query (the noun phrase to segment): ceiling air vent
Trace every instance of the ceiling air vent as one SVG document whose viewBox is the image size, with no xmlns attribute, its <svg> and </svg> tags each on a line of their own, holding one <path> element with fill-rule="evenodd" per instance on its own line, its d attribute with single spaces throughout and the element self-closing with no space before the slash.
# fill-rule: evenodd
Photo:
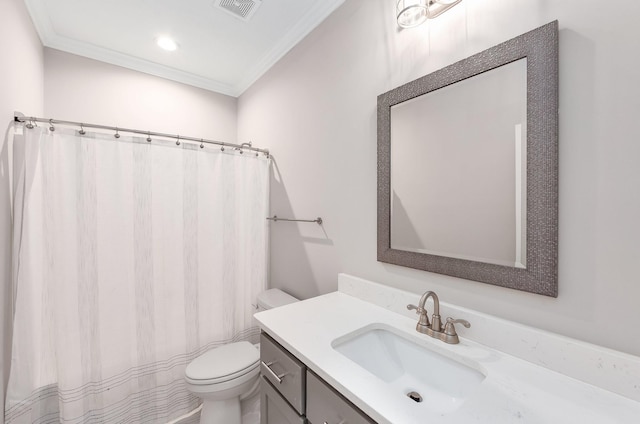
<svg viewBox="0 0 640 424">
<path fill-rule="evenodd" d="M 244 21 L 249 21 L 258 9 L 262 2 L 261 0 L 216 0 L 214 4 L 215 7 L 221 9 L 235 17 Z"/>
</svg>

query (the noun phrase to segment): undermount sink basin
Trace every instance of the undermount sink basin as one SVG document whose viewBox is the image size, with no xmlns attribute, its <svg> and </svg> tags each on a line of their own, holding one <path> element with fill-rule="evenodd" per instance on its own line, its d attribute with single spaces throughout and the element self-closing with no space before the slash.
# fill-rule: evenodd
<svg viewBox="0 0 640 424">
<path fill-rule="evenodd" d="M 465 364 L 460 363 L 417 343 L 402 335 L 394 332 L 393 328 L 381 325 L 373 325 L 355 331 L 333 341 L 331 345 L 334 349 L 386 383 L 392 392 L 400 392 L 415 401 L 417 405 L 442 413 L 452 412 L 460 406 L 478 387 L 486 376 L 481 372 Z"/>
</svg>

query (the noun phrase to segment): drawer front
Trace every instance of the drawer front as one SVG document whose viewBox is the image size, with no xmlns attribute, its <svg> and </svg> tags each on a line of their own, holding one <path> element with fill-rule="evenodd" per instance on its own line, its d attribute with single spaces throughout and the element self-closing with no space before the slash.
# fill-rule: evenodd
<svg viewBox="0 0 640 424">
<path fill-rule="evenodd" d="M 307 418 L 310 424 L 375 424 L 375 422 L 368 417 L 313 373 L 307 372 Z"/>
<path fill-rule="evenodd" d="M 261 424 L 306 424 L 307 422 L 305 418 L 298 415 L 297 413 L 280 395 L 267 380 L 261 377 L 261 416 Z"/>
<path fill-rule="evenodd" d="M 304 415 L 305 411 L 306 369 L 303 363 L 294 357 L 266 334 L 262 332 L 260 345 L 261 355 L 261 373 L 290 404 L 299 414 Z"/>
</svg>

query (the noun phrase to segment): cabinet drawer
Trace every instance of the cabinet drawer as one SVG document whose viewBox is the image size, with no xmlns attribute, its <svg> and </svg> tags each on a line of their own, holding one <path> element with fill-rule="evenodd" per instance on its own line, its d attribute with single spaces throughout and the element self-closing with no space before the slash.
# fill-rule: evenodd
<svg viewBox="0 0 640 424">
<path fill-rule="evenodd" d="M 307 422 L 305 418 L 298 415 L 294 409 L 288 404 L 265 378 L 261 377 L 260 387 L 261 391 L 261 424 L 306 424 Z"/>
<path fill-rule="evenodd" d="M 372 420 L 339 394 L 313 373 L 307 372 L 307 418 L 310 424 L 375 424 L 375 421 Z"/>
<path fill-rule="evenodd" d="M 261 373 L 273 386 L 291 405 L 299 414 L 305 415 L 306 368 L 303 363 L 294 357 L 270 337 L 262 332 L 260 345 L 261 355 Z"/>
</svg>

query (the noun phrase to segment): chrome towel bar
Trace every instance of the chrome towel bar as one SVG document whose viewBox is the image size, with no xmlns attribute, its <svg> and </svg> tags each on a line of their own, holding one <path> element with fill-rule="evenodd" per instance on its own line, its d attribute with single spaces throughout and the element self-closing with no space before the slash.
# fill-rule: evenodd
<svg viewBox="0 0 640 424">
<path fill-rule="evenodd" d="M 318 225 L 322 225 L 323 221 L 321 217 L 319 217 L 313 220 L 290 219 L 284 218 L 280 218 L 276 215 L 272 216 L 274 217 L 268 217 L 265 219 L 277 222 L 278 221 L 302 222 L 314 222 L 318 224 Z"/>
</svg>

